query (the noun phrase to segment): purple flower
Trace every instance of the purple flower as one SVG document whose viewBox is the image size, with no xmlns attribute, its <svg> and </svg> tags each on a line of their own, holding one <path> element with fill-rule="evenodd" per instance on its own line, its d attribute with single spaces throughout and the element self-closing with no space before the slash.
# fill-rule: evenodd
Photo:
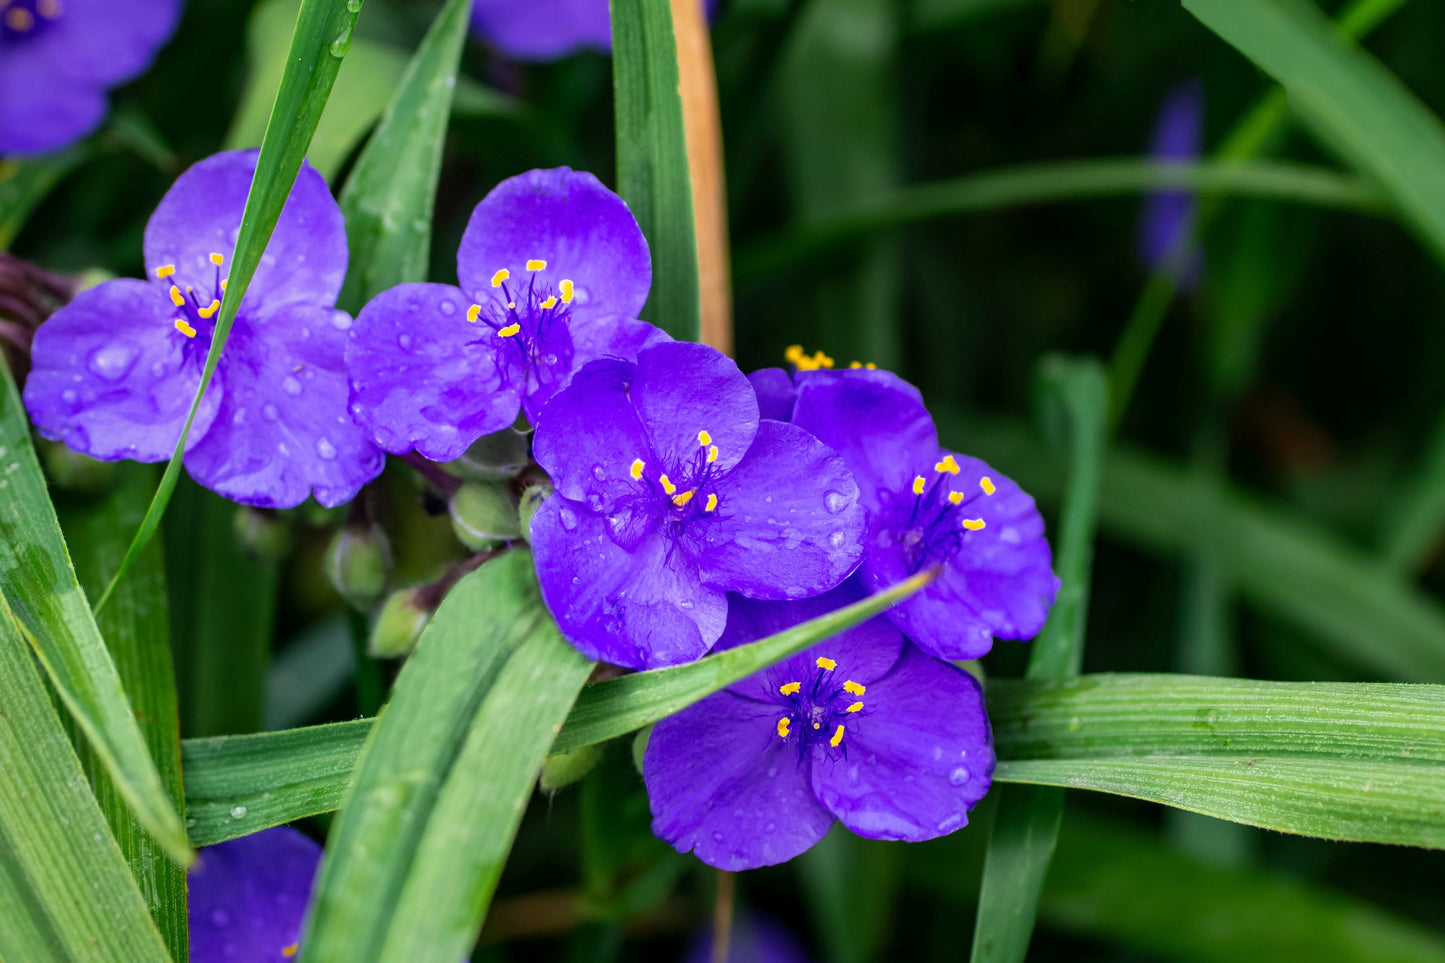
<svg viewBox="0 0 1445 963">
<path fill-rule="evenodd" d="M 639 351 L 636 363 L 608 359 L 591 363 L 545 409 L 535 432 L 534 454 L 557 488 L 533 519 L 531 535 L 543 597 L 565 635 L 589 657 L 639 669 L 683 663 L 701 657 L 724 632 L 730 591 L 752 598 L 780 599 L 808 597 L 838 585 L 858 564 L 864 523 L 857 486 L 839 457 L 798 427 L 759 419 L 757 399 L 749 383 L 730 359 L 703 344 L 665 342 Z"/>
<path fill-rule="evenodd" d="M 727 963 L 809 963 L 809 958 L 794 935 L 772 919 L 754 913 L 740 912 L 735 915 L 729 934 Z M 713 928 L 709 926 L 699 931 L 693 939 L 684 958 L 685 963 L 712 963 Z"/>
<path fill-rule="evenodd" d="M 200 406 L 183 461 L 197 482 L 235 501 L 263 507 L 295 507 L 312 494 L 326 507 L 347 501 L 382 469 L 383 457 L 348 415 L 343 352 L 350 317 L 332 307 L 346 271 L 347 251 L 341 213 L 319 173 L 304 165 L 239 310 L 214 378 Z M 35 337 L 24 401 L 40 433 L 99 460 L 163 461 L 170 458 L 199 384 L 227 281 L 225 254 L 233 248 L 256 163 L 256 150 L 221 153 L 195 165 L 176 181 L 148 222 L 143 246 L 149 280 L 112 280 L 84 292 L 40 327 Z"/>
<path fill-rule="evenodd" d="M 627 205 L 590 174 L 563 169 L 532 171 L 500 183 L 474 210 L 457 254 L 460 288 L 437 284 L 402 284 L 378 295 L 360 312 L 346 352 L 354 415 L 382 448 L 399 455 L 414 449 L 434 461 L 454 461 L 479 437 L 512 426 L 520 409 L 535 424 L 543 406 L 585 362 L 602 357 L 634 358 L 639 348 L 668 338 L 662 331 L 636 320 L 650 289 L 651 269 L 647 244 Z"/>
<path fill-rule="evenodd" d="M 791 378 L 778 368 L 753 374 L 752 381 L 774 417 L 785 416 L 840 454 L 856 477 L 869 518 L 861 577 L 876 592 L 926 568 L 940 565 L 940 576 L 929 586 L 890 609 L 887 616 L 925 651 L 945 659 L 975 659 L 990 650 L 993 638 L 1028 639 L 1040 630 L 1058 590 L 1042 520 L 1030 495 L 980 460 L 942 449 L 917 389 L 888 372 L 863 368 L 848 370 L 800 370 Z"/>
<path fill-rule="evenodd" d="M 285 963 L 295 958 L 322 851 L 321 847 L 298 831 L 282 826 L 202 849 L 188 877 L 189 955 L 192 963 Z"/>
<path fill-rule="evenodd" d="M 642 764 L 657 837 L 719 869 L 739 870 L 786 861 L 812 847 L 837 820 L 867 838 L 918 841 L 949 833 L 966 824 L 968 812 L 989 789 L 995 760 L 981 691 L 972 677 L 948 663 L 931 658 L 907 642 L 891 623 L 878 617 L 735 684 L 656 724 Z M 856 600 L 865 591 L 853 579 L 836 591 L 802 602 L 770 603 L 734 598 L 720 650 L 772 634 Z"/>
<path fill-rule="evenodd" d="M 471 17 L 472 32 L 493 44 L 509 57 L 522 61 L 547 61 L 559 59 L 580 50 L 592 50 L 609 54 L 612 44 L 608 0 L 475 0 Z M 706 0 L 706 12 L 710 19 L 717 6 L 717 0 Z"/>
<path fill-rule="evenodd" d="M 107 90 L 145 71 L 157 49 L 171 36 L 179 17 L 180 0 L 9 0 L 0 4 L 0 153 L 38 153 L 63 147 L 94 129 L 106 113 Z"/>
<path fill-rule="evenodd" d="M 1181 190 L 1151 192 L 1146 196 L 1139 239 L 1141 257 L 1151 269 L 1157 268 L 1172 254 L 1183 266 L 1183 282 L 1193 285 L 1202 268 L 1198 251 L 1174 252 L 1172 247 L 1191 229 L 1197 200 L 1193 192 Z M 1203 85 L 1196 77 L 1176 85 L 1164 99 L 1151 139 L 1149 151 L 1151 159 L 1161 162 L 1188 163 L 1197 160 L 1201 149 L 1204 103 Z"/>
</svg>

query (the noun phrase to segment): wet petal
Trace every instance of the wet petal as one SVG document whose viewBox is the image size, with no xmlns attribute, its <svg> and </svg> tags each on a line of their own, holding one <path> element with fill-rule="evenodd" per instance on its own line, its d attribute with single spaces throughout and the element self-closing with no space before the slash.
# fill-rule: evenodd
<svg viewBox="0 0 1445 963">
<path fill-rule="evenodd" d="M 611 50 L 611 34 L 609 12 L 606 4 L 590 0 L 530 0 L 521 4 L 514 0 L 475 0 L 471 16 L 472 31 L 496 46 L 513 59 L 525 61 L 550 61 L 582 49 L 606 52 Z"/>
<path fill-rule="evenodd" d="M 757 395 L 761 418 L 787 422 L 791 422 L 797 397 L 797 388 L 789 373 L 780 368 L 769 368 L 753 372 L 747 376 Z"/>
<path fill-rule="evenodd" d="M 294 960 L 322 851 L 320 846 L 298 831 L 287 827 L 277 827 L 202 849 L 188 876 L 189 947 L 191 963 L 284 963 Z"/>
<path fill-rule="evenodd" d="M 674 342 L 655 345 L 639 352 L 631 399 L 651 440 L 653 450 L 670 469 L 692 462 L 700 447 L 699 432 L 706 431 L 719 452 L 712 468 L 724 472 L 740 462 L 758 433 L 758 402 L 750 383 L 733 361 L 711 347 L 694 343 Z"/>
<path fill-rule="evenodd" d="M 622 361 L 601 360 L 584 367 L 568 389 L 556 395 L 539 417 L 534 438 L 534 458 L 546 470 L 558 492 L 597 511 L 609 511 L 619 499 L 631 497 L 644 490 L 640 481 L 631 476 L 634 462 L 641 459 L 646 477 L 654 480 L 662 467 L 656 464 L 646 434 L 627 396 L 636 366 Z"/>
</svg>

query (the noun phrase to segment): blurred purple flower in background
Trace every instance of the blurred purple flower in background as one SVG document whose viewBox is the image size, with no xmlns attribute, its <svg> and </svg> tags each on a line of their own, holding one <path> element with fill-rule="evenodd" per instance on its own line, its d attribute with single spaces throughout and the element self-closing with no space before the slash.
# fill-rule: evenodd
<svg viewBox="0 0 1445 963">
<path fill-rule="evenodd" d="M 181 0 L 3 0 L 0 4 L 0 153 L 39 153 L 63 147 L 93 130 L 106 114 L 108 90 L 143 72 L 177 26 Z"/>
<path fill-rule="evenodd" d="M 720 869 L 739 870 L 786 861 L 814 846 L 837 821 L 867 838 L 918 841 L 946 834 L 966 825 L 968 812 L 988 791 L 995 762 L 981 690 L 970 675 L 913 647 L 888 620 L 876 618 L 733 685 L 656 724 L 648 743 L 642 767 L 654 818 L 653 832 L 676 848 Z M 864 588 L 852 579 L 838 590 L 801 602 L 759 602 L 733 597 L 719 650 L 754 641 L 863 598 Z"/>
<path fill-rule="evenodd" d="M 305 917 L 323 848 L 296 829 L 281 826 L 202 849 L 188 877 L 188 909 L 191 963 L 286 963 L 296 958 Z"/>
<path fill-rule="evenodd" d="M 543 412 L 535 433 L 534 456 L 557 488 L 533 519 L 531 536 L 542 593 L 564 634 L 589 657 L 638 669 L 678 664 L 702 657 L 724 631 L 730 590 L 752 598 L 802 598 L 835 587 L 858 565 L 864 522 L 857 486 L 840 458 L 802 429 L 772 421 L 760 422 L 755 392 L 732 360 L 705 345 L 668 342 L 639 351 L 636 363 L 608 360 L 588 364 Z"/>
<path fill-rule="evenodd" d="M 304 164 L 240 308 L 214 377 L 199 408 L 183 462 L 197 482 L 232 500 L 260 507 L 293 507 L 312 495 L 326 507 L 346 502 L 383 469 L 383 457 L 349 416 L 343 351 L 351 318 L 333 307 L 345 274 L 348 256 L 341 212 L 320 175 Z M 233 248 L 256 165 L 257 151 L 224 152 L 198 163 L 178 178 L 152 216 L 145 231 L 144 250 L 148 280 L 111 280 L 83 292 L 40 327 L 33 340 L 32 369 L 24 390 L 25 405 L 41 434 L 99 460 L 168 461 L 199 385 L 227 284 L 226 256 Z"/>
<path fill-rule="evenodd" d="M 458 250 L 459 287 L 438 284 L 404 283 L 380 294 L 361 310 L 346 351 L 353 414 L 383 449 L 398 455 L 414 450 L 435 461 L 454 461 L 479 437 L 512 426 L 520 409 L 534 425 L 543 406 L 585 362 L 606 356 L 631 360 L 642 346 L 669 339 L 665 333 L 637 319 L 652 284 L 648 245 L 626 204 L 590 174 L 563 168 L 533 171 L 503 181 L 475 208 Z"/>
<path fill-rule="evenodd" d="M 1196 283 L 1203 265 L 1198 250 L 1172 252 L 1175 243 L 1189 243 L 1181 239 L 1192 230 L 1196 204 L 1195 193 L 1184 190 L 1157 191 L 1146 195 L 1140 226 L 1140 256 L 1150 269 L 1158 269 L 1172 254 L 1182 266 L 1181 282 L 1188 285 Z M 1178 84 L 1170 90 L 1161 106 L 1149 146 L 1149 158 L 1159 162 L 1191 163 L 1198 160 L 1202 145 L 1204 110 L 1204 94 L 1202 82 L 1196 77 Z"/>
<path fill-rule="evenodd" d="M 471 16 L 472 31 L 477 36 L 495 45 L 504 54 L 518 61 L 547 61 L 556 60 L 582 50 L 610 53 L 612 44 L 608 0 L 475 0 Z M 709 19 L 714 15 L 719 0 L 706 0 L 705 9 Z"/>
<path fill-rule="evenodd" d="M 726 963 L 810 963 L 810 959 L 795 936 L 774 920 L 754 913 L 740 911 L 734 916 L 729 935 Z M 683 963 L 713 963 L 713 928 L 709 926 L 698 931 L 688 947 Z"/>
</svg>

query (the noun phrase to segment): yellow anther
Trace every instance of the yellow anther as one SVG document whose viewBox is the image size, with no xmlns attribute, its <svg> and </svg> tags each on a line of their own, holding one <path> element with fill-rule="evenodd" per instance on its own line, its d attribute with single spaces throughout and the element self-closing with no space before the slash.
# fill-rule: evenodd
<svg viewBox="0 0 1445 963">
<path fill-rule="evenodd" d="M 960 505 L 964 499 L 963 493 L 954 491 L 949 493 L 948 498 L 949 502 L 954 505 Z"/>
<path fill-rule="evenodd" d="M 164 265 L 156 270 L 156 276 L 160 279 L 164 279 L 174 275 L 176 270 L 174 265 Z"/>
<path fill-rule="evenodd" d="M 707 446 L 710 445 L 712 440 L 709 432 L 705 430 L 699 431 L 697 436 L 699 444 L 703 446 Z"/>
<path fill-rule="evenodd" d="M 860 369 L 863 367 L 861 362 L 855 360 L 849 364 L 850 369 Z"/>
<path fill-rule="evenodd" d="M 213 265 L 220 266 L 223 264 L 224 258 L 222 254 L 213 252 L 209 254 L 209 260 Z"/>
<path fill-rule="evenodd" d="M 555 307 L 557 303 L 557 298 L 554 296 L 550 296 L 542 302 L 539 307 L 544 310 L 549 310 Z"/>
<path fill-rule="evenodd" d="M 635 480 L 641 480 L 645 465 L 643 459 L 636 459 L 631 463 L 630 470 L 630 476 Z"/>
<path fill-rule="evenodd" d="M 963 527 L 970 531 L 976 531 L 983 530 L 987 523 L 982 519 L 964 519 L 962 523 Z"/>
<path fill-rule="evenodd" d="M 830 740 L 830 745 L 835 748 L 839 746 L 843 739 L 845 732 L 845 725 L 839 724 Z"/>
<path fill-rule="evenodd" d="M 935 471 L 942 473 L 947 473 L 955 475 L 959 473 L 960 469 L 953 455 L 949 454 L 934 466 Z"/>
<path fill-rule="evenodd" d="M 862 710 L 864 707 L 864 703 L 860 701 L 853 703 L 844 710 L 848 713 L 855 713 Z"/>
<path fill-rule="evenodd" d="M 790 722 L 790 717 L 784 717 L 777 722 L 777 734 L 782 738 L 786 739 L 789 734 Z"/>
<path fill-rule="evenodd" d="M 816 730 L 821 728 L 821 723 L 818 722 L 814 722 L 812 727 Z"/>
<path fill-rule="evenodd" d="M 7 11 L 5 17 L 6 25 L 12 30 L 18 33 L 25 33 L 33 27 L 34 17 L 29 11 L 23 8 L 16 7 Z"/>
<path fill-rule="evenodd" d="M 846 680 L 843 686 L 845 691 L 851 694 L 859 696 L 863 695 L 866 691 L 866 687 L 863 685 L 851 680 Z"/>
<path fill-rule="evenodd" d="M 496 271 L 491 278 L 491 286 L 498 289 L 510 276 L 509 269 L 503 268 Z"/>
<path fill-rule="evenodd" d="M 178 287 L 173 284 L 169 290 L 169 295 L 174 305 L 178 307 L 182 307 L 186 304 L 185 299 Z"/>
<path fill-rule="evenodd" d="M 221 302 L 214 298 L 206 307 L 198 309 L 197 314 L 204 319 L 208 319 L 214 315 L 219 308 Z"/>
<path fill-rule="evenodd" d="M 526 262 L 526 270 L 534 272 L 544 270 L 547 265 L 547 261 L 540 259 L 531 259 Z"/>
<path fill-rule="evenodd" d="M 194 338 L 198 332 L 184 319 L 176 319 L 173 323 L 176 330 L 188 338 Z"/>
<path fill-rule="evenodd" d="M 830 672 L 836 668 L 836 663 L 834 660 L 824 657 L 818 657 L 815 662 L 816 666 Z"/>
<path fill-rule="evenodd" d="M 666 494 L 670 496 L 677 491 L 676 487 L 665 473 L 659 476 L 659 482 Z"/>
<path fill-rule="evenodd" d="M 779 690 L 780 694 L 787 696 L 798 693 L 801 689 L 801 682 L 794 681 L 781 686 Z"/>
<path fill-rule="evenodd" d="M 704 510 L 709 513 L 715 511 L 718 503 L 718 496 L 714 493 L 709 493 Z"/>
<path fill-rule="evenodd" d="M 472 323 L 476 323 L 478 321 L 482 305 L 473 303 L 468 309 L 466 313 L 467 320 Z"/>
<path fill-rule="evenodd" d="M 564 279 L 559 283 L 559 287 L 561 294 L 561 299 L 564 304 L 572 303 L 575 293 L 575 289 L 573 281 L 569 279 Z"/>
<path fill-rule="evenodd" d="M 226 292 L 228 284 L 228 279 L 222 279 L 220 283 L 220 287 L 222 292 Z"/>
<path fill-rule="evenodd" d="M 715 462 L 718 456 L 719 450 L 716 445 L 711 445 L 709 447 L 706 460 L 708 464 Z"/>
<path fill-rule="evenodd" d="M 870 362 L 866 363 L 864 367 L 868 370 L 877 370 L 877 363 Z"/>
<path fill-rule="evenodd" d="M 296 955 L 299 949 L 299 944 L 293 943 L 283 949 L 283 956 L 289 959 L 290 958 Z"/>
<path fill-rule="evenodd" d="M 989 476 L 985 476 L 980 479 L 980 487 L 986 495 L 992 496 L 997 488 Z"/>
<path fill-rule="evenodd" d="M 507 304 L 507 309 L 512 310 L 516 308 L 516 304 L 515 301 L 509 301 Z"/>
<path fill-rule="evenodd" d="M 912 490 L 915 495 L 923 495 L 926 481 L 923 475 L 916 475 L 912 485 Z"/>
<path fill-rule="evenodd" d="M 673 504 L 679 508 L 684 507 L 691 501 L 695 494 L 695 489 L 681 492 L 672 497 Z"/>
<path fill-rule="evenodd" d="M 520 324 L 514 323 L 498 330 L 497 334 L 501 337 L 511 337 L 517 335 L 520 330 Z"/>
<path fill-rule="evenodd" d="M 792 363 L 797 364 L 800 359 L 804 357 L 804 350 L 802 346 L 798 344 L 788 346 L 784 353 L 785 360 Z"/>
</svg>

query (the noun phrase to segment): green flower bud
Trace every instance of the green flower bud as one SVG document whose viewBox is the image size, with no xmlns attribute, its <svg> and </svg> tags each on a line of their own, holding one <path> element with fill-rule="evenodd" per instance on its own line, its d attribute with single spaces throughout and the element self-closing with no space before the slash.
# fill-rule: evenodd
<svg viewBox="0 0 1445 963">
<path fill-rule="evenodd" d="M 54 486 L 60 489 L 79 492 L 94 493 L 104 492 L 113 487 L 117 463 L 100 461 L 72 450 L 62 443 L 40 439 L 36 444 L 46 472 Z"/>
<path fill-rule="evenodd" d="M 453 529 L 459 541 L 473 551 L 485 551 L 496 547 L 505 540 L 518 538 L 522 533 L 517 506 L 504 485 L 493 482 L 468 482 L 456 491 L 449 503 Z"/>
<path fill-rule="evenodd" d="M 278 560 L 287 556 L 292 548 L 292 534 L 290 523 L 274 511 L 243 506 L 239 506 L 233 521 L 235 535 L 240 544 L 251 554 L 261 559 Z"/>
<path fill-rule="evenodd" d="M 423 607 L 418 596 L 418 590 L 414 588 L 394 592 L 386 599 L 372 627 L 368 645 L 368 654 L 377 658 L 399 658 L 408 655 L 415 646 L 432 613 L 429 608 Z"/>
<path fill-rule="evenodd" d="M 527 487 L 522 494 L 519 508 L 521 527 L 522 531 L 530 537 L 530 532 L 532 520 L 541 505 L 555 491 L 550 484 L 542 483 Z"/>
<path fill-rule="evenodd" d="M 376 603 L 385 590 L 391 565 L 391 555 L 388 542 L 380 527 L 373 525 L 366 528 L 344 527 L 335 533 L 328 544 L 324 558 L 324 569 L 329 581 L 346 602 L 356 609 L 367 610 Z"/>
<path fill-rule="evenodd" d="M 469 481 L 497 481 L 512 478 L 522 471 L 529 461 L 529 436 L 512 428 L 507 428 L 479 439 L 457 460 L 448 466 Z"/>
<path fill-rule="evenodd" d="M 572 751 L 550 755 L 545 759 L 539 781 L 540 788 L 544 791 L 553 792 L 578 781 L 588 774 L 602 758 L 604 749 L 601 743 L 582 747 Z"/>
</svg>

